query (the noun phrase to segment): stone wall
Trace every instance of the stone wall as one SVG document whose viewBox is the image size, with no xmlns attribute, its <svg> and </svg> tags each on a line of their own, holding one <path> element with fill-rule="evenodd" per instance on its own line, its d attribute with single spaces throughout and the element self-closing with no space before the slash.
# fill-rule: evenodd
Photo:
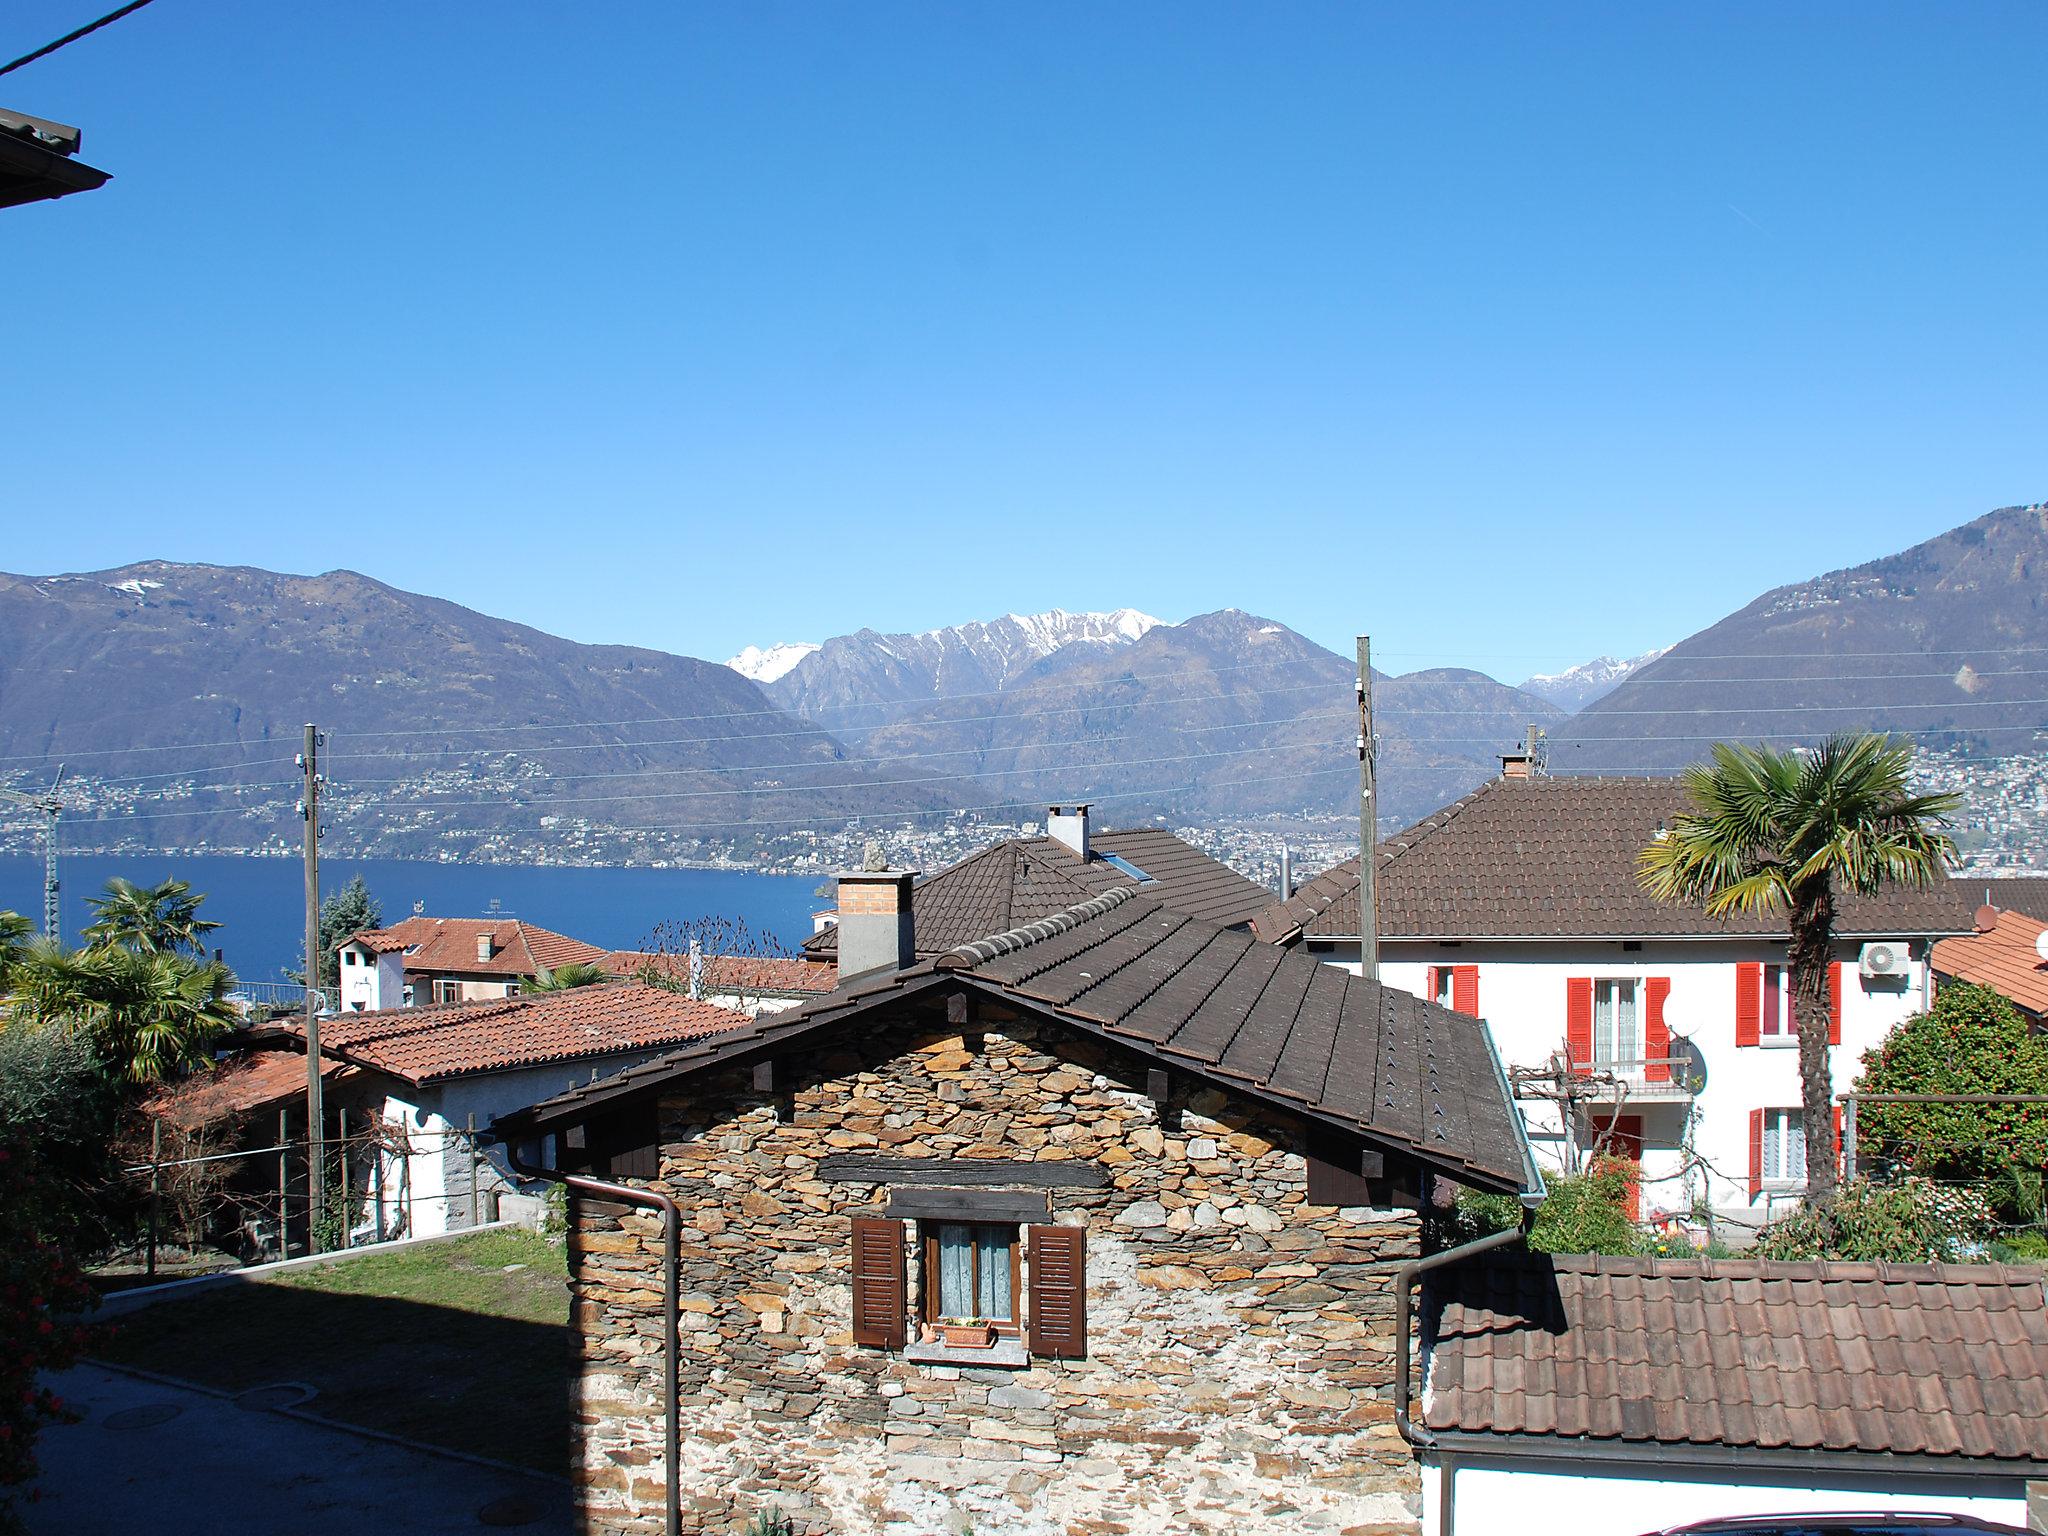
<svg viewBox="0 0 2048 1536">
<path fill-rule="evenodd" d="M 1391 1420 L 1393 1267 L 1418 1252 L 1418 1221 L 1408 1212 L 1307 1206 L 1302 1126 L 1291 1117 L 1175 1076 L 1164 1114 L 1143 1093 L 1147 1061 L 1043 1022 L 984 1016 L 973 1033 L 906 1017 L 892 1026 L 852 1025 L 779 1103 L 740 1069 L 699 1078 L 661 1108 L 662 1184 L 683 1206 L 681 1421 L 685 1530 L 740 1531 L 755 1512 L 780 1507 L 801 1531 L 864 1536 L 1219 1533 L 1353 1536 L 1418 1531 L 1419 1475 Z M 1088 1357 L 1014 1370 L 923 1364 L 851 1341 L 850 1217 L 885 1213 L 887 1188 L 821 1180 L 820 1159 L 834 1152 L 1096 1163 L 1109 1187 L 1051 1189 L 1053 1220 L 1087 1229 Z M 585 1366 L 579 1410 L 585 1530 L 635 1533 L 661 1530 L 660 1231 L 653 1213 L 579 1202 L 572 1235 L 572 1272 Z"/>
</svg>

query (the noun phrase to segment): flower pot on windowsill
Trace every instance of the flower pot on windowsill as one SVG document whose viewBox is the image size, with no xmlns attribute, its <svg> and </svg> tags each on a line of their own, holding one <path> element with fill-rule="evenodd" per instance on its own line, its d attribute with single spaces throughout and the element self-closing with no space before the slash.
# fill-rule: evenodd
<svg viewBox="0 0 2048 1536">
<path fill-rule="evenodd" d="M 958 1322 L 942 1321 L 938 1326 L 939 1336 L 948 1347 L 963 1349 L 985 1349 L 993 1346 L 997 1337 L 995 1325 L 983 1321 Z"/>
</svg>

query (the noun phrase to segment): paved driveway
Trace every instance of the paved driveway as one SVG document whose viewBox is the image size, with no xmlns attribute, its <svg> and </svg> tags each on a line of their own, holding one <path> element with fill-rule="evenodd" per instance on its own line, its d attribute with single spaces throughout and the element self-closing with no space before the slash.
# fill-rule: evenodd
<svg viewBox="0 0 2048 1536">
<path fill-rule="evenodd" d="M 532 1536 L 564 1536 L 571 1525 L 567 1487 L 412 1449 L 239 1404 L 223 1397 L 82 1365 L 53 1379 L 55 1390 L 84 1417 L 75 1425 L 50 1427 L 39 1440 L 41 1501 L 21 1504 L 31 1536 L 94 1536 L 148 1532 L 150 1536 L 383 1536 L 506 1529 Z"/>
</svg>

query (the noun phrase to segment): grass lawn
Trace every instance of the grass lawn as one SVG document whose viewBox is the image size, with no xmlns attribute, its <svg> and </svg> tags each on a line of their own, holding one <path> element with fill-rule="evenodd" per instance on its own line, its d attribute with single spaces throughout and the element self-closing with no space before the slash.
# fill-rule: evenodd
<svg viewBox="0 0 2048 1536">
<path fill-rule="evenodd" d="M 559 1475 L 567 1475 L 573 1339 L 568 1323 L 564 1251 L 543 1237 L 522 1230 L 495 1230 L 460 1239 L 342 1261 L 161 1304 L 115 1321 L 97 1356 L 232 1391 L 285 1382 L 305 1382 L 318 1390 L 305 1408 L 333 1418 Z"/>
</svg>

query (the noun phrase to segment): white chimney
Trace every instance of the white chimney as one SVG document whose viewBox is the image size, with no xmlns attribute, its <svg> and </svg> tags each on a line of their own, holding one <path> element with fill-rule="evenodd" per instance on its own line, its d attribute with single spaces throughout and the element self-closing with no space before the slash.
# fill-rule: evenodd
<svg viewBox="0 0 2048 1536">
<path fill-rule="evenodd" d="M 915 961 L 913 890 L 916 871 L 869 870 L 843 873 L 838 877 L 838 974 L 840 983 L 872 973 L 905 969 Z"/>
<path fill-rule="evenodd" d="M 476 951 L 478 961 L 482 962 L 489 961 L 493 956 L 493 935 L 488 931 L 477 934 Z"/>
<path fill-rule="evenodd" d="M 1290 899 L 1294 893 L 1291 848 L 1284 840 L 1280 847 L 1279 860 L 1279 894 L 1282 900 Z"/>
<path fill-rule="evenodd" d="M 1052 839 L 1062 844 L 1084 861 L 1090 857 L 1089 836 L 1089 804 L 1084 802 L 1069 806 L 1054 805 L 1048 808 L 1047 833 Z"/>
</svg>

